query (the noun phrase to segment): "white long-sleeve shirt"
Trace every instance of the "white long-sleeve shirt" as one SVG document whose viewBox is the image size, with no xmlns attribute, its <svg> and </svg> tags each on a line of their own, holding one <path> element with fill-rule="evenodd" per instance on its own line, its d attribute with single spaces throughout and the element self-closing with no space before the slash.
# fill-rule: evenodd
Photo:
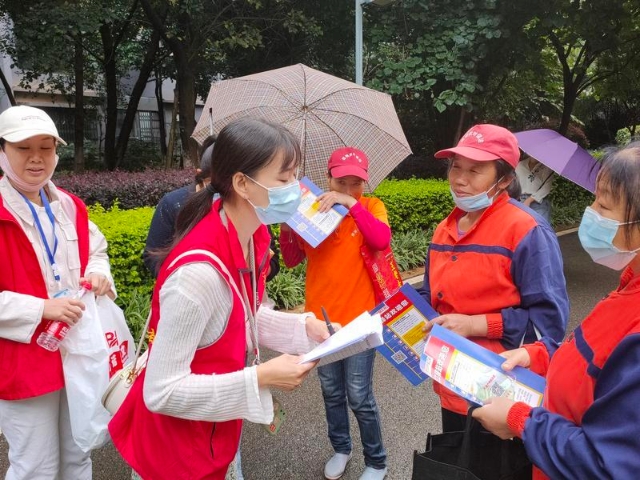
<svg viewBox="0 0 640 480">
<path fill-rule="evenodd" d="M 521 187 L 522 194 L 531 195 L 535 201 L 539 203 L 550 193 L 553 182 L 553 171 L 538 161 L 534 168 L 530 168 L 528 159 L 519 162 L 516 168 L 516 174 Z"/>
<path fill-rule="evenodd" d="M 257 423 L 269 423 L 273 417 L 272 397 L 268 388 L 258 388 L 256 367 L 252 366 L 233 373 L 205 375 L 192 373 L 190 368 L 196 349 L 210 346 L 218 340 L 225 329 L 232 309 L 232 295 L 228 285 L 221 275 L 209 263 L 192 263 L 179 268 L 166 281 L 160 290 L 160 319 L 147 367 L 143 393 L 146 405 L 152 411 L 191 420 L 222 421 L 241 418 Z M 294 354 L 305 353 L 314 347 L 315 343 L 307 337 L 305 323 L 306 314 L 294 314 L 276 311 L 261 306 L 256 317 L 259 344 L 277 351 Z M 251 347 L 251 337 L 247 320 L 247 345 Z"/>
<path fill-rule="evenodd" d="M 75 225 L 75 217 L 71 199 L 58 191 L 52 182 L 47 184 L 50 200 L 50 206 L 56 222 L 56 235 L 58 242 L 55 260 L 60 272 L 61 282 L 55 280 L 46 250 L 30 209 L 23 198 L 5 176 L 0 181 L 0 192 L 5 208 L 15 217 L 27 236 L 37 256 L 50 298 L 59 291 L 67 288 L 74 290 L 79 288 L 80 271 L 81 267 L 78 249 L 78 236 Z M 14 292 L 4 291 L 0 293 L 0 337 L 28 344 L 42 318 L 44 308 L 44 299 Z M 113 283 L 107 253 L 107 241 L 96 225 L 89 221 L 89 257 L 85 275 L 92 273 L 104 275 Z M 53 247 L 53 229 L 43 207 L 33 204 L 49 243 Z M 12 252 L 2 252 L 10 256 Z"/>
</svg>

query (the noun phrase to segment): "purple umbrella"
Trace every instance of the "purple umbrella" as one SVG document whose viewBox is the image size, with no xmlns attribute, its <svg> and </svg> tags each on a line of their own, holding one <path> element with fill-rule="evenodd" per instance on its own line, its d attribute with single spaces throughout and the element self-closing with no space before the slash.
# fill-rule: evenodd
<svg viewBox="0 0 640 480">
<path fill-rule="evenodd" d="M 547 129 L 536 129 L 515 133 L 520 148 L 526 153 L 562 176 L 593 193 L 595 192 L 595 183 L 600 164 L 582 147 L 553 130 Z"/>
</svg>

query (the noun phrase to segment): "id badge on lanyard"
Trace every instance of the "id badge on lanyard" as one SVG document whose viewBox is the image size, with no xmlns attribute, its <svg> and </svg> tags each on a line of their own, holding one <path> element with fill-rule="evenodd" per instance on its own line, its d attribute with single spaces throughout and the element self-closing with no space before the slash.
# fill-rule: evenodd
<svg viewBox="0 0 640 480">
<path fill-rule="evenodd" d="M 49 244 L 38 215 L 32 203 L 27 199 L 25 195 L 19 192 L 25 201 L 31 212 L 36 226 L 44 246 L 55 281 L 60 285 L 61 279 L 59 268 L 56 263 L 55 258 L 58 246 L 58 241 L 56 233 L 56 227 L 55 218 L 51 209 L 51 207 L 43 188 L 39 193 L 46 213 L 52 225 L 53 239 L 53 249 Z"/>
</svg>

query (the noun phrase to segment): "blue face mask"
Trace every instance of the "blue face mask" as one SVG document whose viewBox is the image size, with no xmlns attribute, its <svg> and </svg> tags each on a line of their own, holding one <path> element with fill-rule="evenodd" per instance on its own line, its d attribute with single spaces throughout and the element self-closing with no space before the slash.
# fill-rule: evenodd
<svg viewBox="0 0 640 480">
<path fill-rule="evenodd" d="M 458 197 L 450 187 L 450 192 L 456 206 L 467 213 L 485 209 L 492 205 L 494 199 L 497 194 L 491 197 L 488 196 L 488 192 L 496 186 L 502 179 L 500 179 L 486 191 L 476 195 L 463 197 Z"/>
<path fill-rule="evenodd" d="M 615 270 L 621 270 L 632 261 L 640 249 L 629 251 L 622 251 L 613 245 L 613 241 L 620 226 L 639 222 L 621 222 L 603 217 L 590 207 L 586 207 L 578 232 L 580 241 L 582 246 L 591 257 L 594 262 L 608 267 Z"/>
<path fill-rule="evenodd" d="M 301 189 L 297 180 L 281 187 L 266 187 L 248 176 L 247 177 L 256 184 L 267 190 L 270 204 L 266 207 L 261 207 L 254 205 L 249 199 L 249 203 L 253 206 L 260 221 L 266 225 L 276 224 L 286 222 L 296 211 L 301 201 Z"/>
</svg>

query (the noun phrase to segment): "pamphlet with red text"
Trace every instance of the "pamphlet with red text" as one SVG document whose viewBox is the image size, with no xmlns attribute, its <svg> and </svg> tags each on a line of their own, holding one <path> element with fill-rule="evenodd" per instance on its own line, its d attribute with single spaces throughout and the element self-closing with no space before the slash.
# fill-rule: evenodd
<svg viewBox="0 0 640 480">
<path fill-rule="evenodd" d="M 440 383 L 469 401 L 482 406 L 490 397 L 506 397 L 516 401 L 523 402 L 533 407 L 541 406 L 546 383 L 544 378 L 522 367 L 516 367 L 510 372 L 503 371 L 501 366 L 505 359 L 499 355 L 439 325 L 434 325 L 424 347 L 420 362 L 420 369 L 434 380 Z"/>
<path fill-rule="evenodd" d="M 426 323 L 438 315 L 411 285 L 405 283 L 398 291 L 376 307 L 372 312 L 381 315 L 383 324 L 383 344 L 376 349 L 401 373 L 415 386 L 421 383 L 429 377 L 420 370 L 420 357 L 425 343 L 422 329 Z"/>
</svg>

